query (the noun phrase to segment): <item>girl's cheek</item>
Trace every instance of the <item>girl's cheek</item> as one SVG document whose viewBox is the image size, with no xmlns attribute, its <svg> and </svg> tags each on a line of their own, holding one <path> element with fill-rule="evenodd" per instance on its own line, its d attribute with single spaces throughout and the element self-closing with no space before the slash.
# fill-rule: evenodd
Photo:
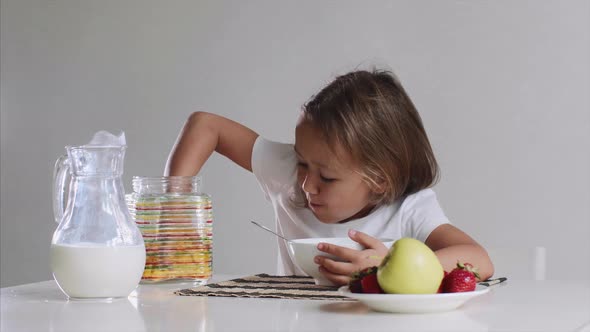
<svg viewBox="0 0 590 332">
<path fill-rule="evenodd" d="M 328 202 L 334 201 L 334 188 L 331 186 L 322 186 L 321 190 L 320 190 L 322 198 L 322 202 L 323 201 L 326 203 L 330 203 Z"/>
</svg>

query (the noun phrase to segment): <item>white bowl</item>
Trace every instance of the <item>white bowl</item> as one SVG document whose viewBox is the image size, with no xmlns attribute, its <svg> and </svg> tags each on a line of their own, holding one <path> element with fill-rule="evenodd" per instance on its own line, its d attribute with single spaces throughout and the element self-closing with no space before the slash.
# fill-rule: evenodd
<svg viewBox="0 0 590 332">
<path fill-rule="evenodd" d="M 317 249 L 317 245 L 321 242 L 328 243 L 357 250 L 361 250 L 365 247 L 349 238 L 344 237 L 340 238 L 311 238 L 297 239 L 286 242 L 291 258 L 300 269 L 308 275 L 314 278 L 316 285 L 334 286 L 334 284 L 323 276 L 318 270 L 319 265 L 314 262 L 314 257 L 319 255 L 328 257 L 337 261 L 343 261 L 335 256 L 321 251 Z M 389 239 L 380 239 L 389 249 L 393 243 L 393 241 Z"/>
</svg>

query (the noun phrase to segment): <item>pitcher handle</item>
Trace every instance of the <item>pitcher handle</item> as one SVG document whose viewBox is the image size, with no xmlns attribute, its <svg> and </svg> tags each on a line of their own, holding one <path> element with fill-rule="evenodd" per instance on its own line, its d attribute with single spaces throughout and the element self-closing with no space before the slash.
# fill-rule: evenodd
<svg viewBox="0 0 590 332">
<path fill-rule="evenodd" d="M 69 160 L 67 155 L 63 155 L 59 158 L 58 158 L 55 164 L 53 178 L 53 206 L 55 221 L 58 223 L 60 223 L 63 217 L 64 211 L 64 200 L 65 192 L 64 192 L 67 175 L 70 168 Z"/>
</svg>

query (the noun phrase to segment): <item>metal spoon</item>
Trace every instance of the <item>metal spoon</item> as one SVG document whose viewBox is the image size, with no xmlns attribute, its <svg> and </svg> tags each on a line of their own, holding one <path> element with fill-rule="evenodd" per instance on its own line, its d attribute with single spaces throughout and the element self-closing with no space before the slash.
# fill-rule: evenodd
<svg viewBox="0 0 590 332">
<path fill-rule="evenodd" d="M 291 242 L 291 240 L 290 240 L 266 227 L 256 222 L 251 220 L 251 224 L 252 223 L 257 226 L 279 237 L 288 242 Z"/>
</svg>

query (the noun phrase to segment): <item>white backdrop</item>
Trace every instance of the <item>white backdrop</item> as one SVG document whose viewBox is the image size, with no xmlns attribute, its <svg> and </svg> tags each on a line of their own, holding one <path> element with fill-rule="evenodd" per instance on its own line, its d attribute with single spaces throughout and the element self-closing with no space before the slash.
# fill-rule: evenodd
<svg viewBox="0 0 590 332">
<path fill-rule="evenodd" d="M 128 143 L 124 180 L 128 191 L 132 175 L 161 175 L 169 151 L 185 119 L 192 111 L 203 110 L 227 116 L 274 140 L 292 141 L 299 107 L 335 75 L 373 65 L 395 70 L 421 113 L 442 169 L 442 180 L 435 189 L 449 218 L 491 250 L 501 275 L 516 278 L 531 278 L 530 263 L 534 247 L 545 246 L 548 279 L 590 278 L 590 1 L 283 1 L 1 0 L 1 286 L 51 279 L 47 251 L 55 227 L 51 207 L 51 178 L 55 159 L 64 152 L 64 145 L 86 143 L 96 130 L 126 131 Z M 273 226 L 273 214 L 253 176 L 222 157 L 214 155 L 202 172 L 206 192 L 213 196 L 215 212 L 214 233 L 214 272 L 245 274 L 275 271 L 275 238 L 249 224 L 250 219 Z"/>
</svg>

